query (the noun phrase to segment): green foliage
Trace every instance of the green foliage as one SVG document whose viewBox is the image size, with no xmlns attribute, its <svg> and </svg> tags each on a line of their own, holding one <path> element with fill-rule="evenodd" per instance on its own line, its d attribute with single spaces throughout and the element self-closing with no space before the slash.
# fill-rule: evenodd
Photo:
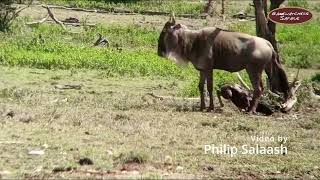
<svg viewBox="0 0 320 180">
<path fill-rule="evenodd" d="M 230 25 L 229 29 L 233 31 L 246 33 L 251 35 L 255 35 L 256 33 L 255 27 L 255 23 L 250 21 L 244 21 L 246 22 L 235 23 L 231 25 Z"/>
<path fill-rule="evenodd" d="M 279 42 L 280 52 L 286 64 L 291 67 L 302 68 L 320 68 L 320 60 L 319 62 L 320 56 L 320 28 L 318 19 L 313 21 L 298 25 L 278 25 L 277 35 Z"/>
<path fill-rule="evenodd" d="M 288 6 L 292 6 L 301 7 L 307 8 L 308 7 L 308 3 L 307 0 L 288 0 Z"/>
<path fill-rule="evenodd" d="M 23 26 L 16 26 L 15 31 L 7 36 L 3 36 L 5 41 L 0 43 L 0 64 L 14 66 L 24 66 L 49 69 L 63 69 L 80 68 L 103 69 L 107 76 L 113 76 L 119 75 L 124 76 L 159 76 L 180 78 L 184 78 L 190 75 L 194 71 L 191 67 L 183 69 L 178 67 L 170 61 L 160 58 L 156 53 L 155 49 L 157 42 L 158 32 L 152 29 L 132 25 L 126 26 L 115 26 L 111 25 L 106 27 L 101 26 L 95 29 L 89 29 L 78 34 L 70 33 L 61 30 L 59 26 L 45 24 L 31 28 Z M 92 46 L 98 32 L 104 35 L 110 40 L 111 45 L 109 48 L 105 47 L 94 47 Z"/>
<path fill-rule="evenodd" d="M 136 12 L 145 11 L 153 11 L 170 12 L 174 12 L 177 14 L 200 14 L 203 7 L 204 2 L 192 2 L 185 0 L 113 0 L 109 1 L 99 0 L 75 0 L 71 1 L 67 0 L 42 0 L 46 3 L 51 3 L 70 6 L 70 7 L 93 8 L 102 9 L 111 11 L 115 8 L 129 9 Z"/>
<path fill-rule="evenodd" d="M 16 8 L 12 7 L 12 4 L 15 3 L 11 0 L 5 0 L 1 2 L 0 3 L 0 31 L 5 32 L 10 30 L 10 27 L 13 21 L 17 16 L 16 12 Z"/>
<path fill-rule="evenodd" d="M 313 6 L 313 10 L 317 12 L 320 12 L 320 3 L 319 2 L 314 5 Z"/>
<path fill-rule="evenodd" d="M 303 24 L 295 25 L 285 25 L 277 24 L 277 32 L 276 36 L 279 41 L 278 42 L 280 53 L 283 59 L 285 64 L 290 67 L 303 68 L 320 68 L 320 43 L 320 32 L 319 19 L 316 19 L 309 22 Z M 255 36 L 255 22 L 242 22 L 240 23 L 230 25 L 230 29 L 235 31 L 247 33 Z"/>
<path fill-rule="evenodd" d="M 311 81 L 318 83 L 320 83 L 320 73 L 316 73 L 313 77 L 312 75 Z"/>
</svg>

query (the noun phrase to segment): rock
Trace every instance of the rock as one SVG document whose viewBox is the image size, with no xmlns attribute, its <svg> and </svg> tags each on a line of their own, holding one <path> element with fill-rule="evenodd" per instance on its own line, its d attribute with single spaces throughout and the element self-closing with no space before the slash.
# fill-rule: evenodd
<svg viewBox="0 0 320 180">
<path fill-rule="evenodd" d="M 176 169 L 176 171 L 181 172 L 184 168 L 181 166 L 177 166 Z"/>
<path fill-rule="evenodd" d="M 114 153 L 110 150 L 107 150 L 107 154 L 110 156 L 114 155 L 112 154 Z"/>
<path fill-rule="evenodd" d="M 32 150 L 27 153 L 30 155 L 43 155 L 44 153 L 44 151 L 42 150 Z"/>
<path fill-rule="evenodd" d="M 48 144 L 43 144 L 42 147 L 46 149 L 49 147 Z"/>
<path fill-rule="evenodd" d="M 80 159 L 78 163 L 81 165 L 93 165 L 93 161 L 91 159 L 87 158 L 84 158 Z"/>
<path fill-rule="evenodd" d="M 203 170 L 206 171 L 214 171 L 214 170 L 213 166 L 209 165 L 205 165 L 207 166 L 204 166 Z"/>
<path fill-rule="evenodd" d="M 15 114 L 13 110 L 9 110 L 7 111 L 2 115 L 5 117 L 12 117 L 10 118 L 14 117 Z"/>
<path fill-rule="evenodd" d="M 35 118 L 30 115 L 24 114 L 25 115 L 21 115 L 19 118 L 19 121 L 21 122 L 28 123 L 30 122 Z"/>
<path fill-rule="evenodd" d="M 173 160 L 171 156 L 167 155 L 168 156 L 165 156 L 164 164 L 167 165 L 172 165 L 173 164 Z"/>
<path fill-rule="evenodd" d="M 133 171 L 131 171 L 130 174 L 133 175 L 139 175 L 140 174 L 139 171 L 135 170 Z"/>
</svg>

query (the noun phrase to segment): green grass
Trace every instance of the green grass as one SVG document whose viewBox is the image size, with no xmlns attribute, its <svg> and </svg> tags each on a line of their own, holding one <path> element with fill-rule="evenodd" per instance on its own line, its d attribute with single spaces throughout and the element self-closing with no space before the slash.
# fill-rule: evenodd
<svg viewBox="0 0 320 180">
<path fill-rule="evenodd" d="M 279 25 L 277 32 L 277 36 L 279 40 L 279 46 L 281 54 L 287 65 L 291 67 L 304 68 L 310 68 L 312 67 L 318 69 L 320 68 L 320 31 L 319 20 L 313 20 L 313 21 L 300 25 L 294 25 L 290 26 L 286 25 Z"/>
<path fill-rule="evenodd" d="M 112 25 L 104 26 L 100 25 L 95 28 L 86 27 L 77 33 L 72 33 L 64 31 L 58 25 L 43 24 L 38 26 L 30 27 L 17 24 L 23 24 L 22 20 L 14 26 L 12 33 L 0 34 L 0 38 L 4 39 L 0 42 L 0 65 L 35 67 L 43 69 L 76 69 L 80 68 L 97 69 L 103 70 L 104 76 L 113 77 L 117 76 L 136 77 L 159 77 L 181 79 L 188 79 L 189 83 L 182 87 L 179 94 L 183 96 L 198 96 L 198 73 L 190 66 L 186 68 L 180 68 L 170 61 L 159 57 L 156 53 L 158 36 L 159 34 L 158 30 L 152 27 L 145 27 L 137 25 Z M 320 51 L 319 53 L 320 30 L 314 21 L 305 24 L 292 26 L 278 25 L 278 36 L 281 53 L 286 65 L 290 67 L 315 68 L 319 68 Z M 214 75 L 215 89 L 219 88 L 223 84 L 237 82 L 235 76 L 230 73 L 216 70 Z M 244 32 L 255 35 L 254 22 L 245 22 L 232 25 L 231 29 L 237 31 Z M 101 33 L 110 40 L 110 47 L 93 47 L 97 33 Z M 246 73 L 243 73 L 244 80 L 249 84 Z"/>
<path fill-rule="evenodd" d="M 299 7 L 308 8 L 309 5 L 307 0 L 289 0 L 288 2 L 288 6 L 294 6 Z"/>
<path fill-rule="evenodd" d="M 122 0 L 110 0 L 112 1 L 94 0 L 89 1 L 87 0 L 76 0 L 72 1 L 66 0 L 42 0 L 42 2 L 50 4 L 55 4 L 64 5 L 72 7 L 91 8 L 103 9 L 112 11 L 112 9 L 117 8 L 127 9 L 131 10 L 135 12 L 146 11 L 156 11 L 167 12 L 169 13 L 174 12 L 177 14 L 200 14 L 203 8 L 204 2 L 195 1 L 191 2 L 186 0 L 134 0 L 130 1 Z"/>
<path fill-rule="evenodd" d="M 13 32 L 5 34 L 1 34 L 4 40 L 0 42 L 0 64 L 10 66 L 18 66 L 33 67 L 43 69 L 77 69 L 81 68 L 94 69 L 99 69 L 103 71 L 105 77 L 125 76 L 128 77 L 156 77 L 180 79 L 186 80 L 195 79 L 180 89 L 180 94 L 184 96 L 194 96 L 198 95 L 197 85 L 194 85 L 198 78 L 198 74 L 194 68 L 190 66 L 185 68 L 179 67 L 171 61 L 161 58 L 156 53 L 159 32 L 151 27 L 143 27 L 136 25 L 119 26 L 119 25 L 98 26 L 97 28 L 87 28 L 77 33 L 71 33 L 63 31 L 60 26 L 44 24 L 43 25 L 31 27 L 26 26 L 16 25 Z M 217 71 L 215 74 L 216 89 L 221 83 L 234 82 L 234 76 L 227 72 Z M 109 39 L 110 43 L 110 47 L 94 47 L 92 46 L 98 32 Z"/>
<path fill-rule="evenodd" d="M 157 31 L 136 26 L 128 26 L 124 27 L 118 26 L 99 27 L 95 29 L 90 29 L 77 34 L 64 32 L 58 26 L 46 25 L 42 25 L 37 27 L 31 28 L 26 27 L 18 28 L 13 32 L 9 36 L 5 37 L 5 41 L 0 42 L 0 63 L 4 65 L 18 66 L 25 66 L 48 69 L 61 69 L 80 68 L 101 69 L 105 71 L 106 75 L 113 76 L 119 75 L 123 76 L 161 76 L 183 78 L 193 73 L 191 68 L 182 69 L 173 64 L 172 62 L 161 58 L 156 54 L 155 48 L 157 41 Z M 108 38 L 111 44 L 109 48 L 105 47 L 92 47 L 96 33 L 100 33 Z M 38 37 L 41 33 L 41 38 Z"/>
<path fill-rule="evenodd" d="M 293 25 L 277 25 L 277 32 L 276 36 L 277 38 L 281 57 L 282 56 L 284 64 L 289 67 L 302 68 L 311 68 L 320 69 L 320 25 L 319 27 L 320 19 L 315 19 L 303 24 Z M 244 22 L 240 23 L 234 24 L 229 28 L 235 31 L 244 32 L 255 36 L 255 22 Z"/>
</svg>

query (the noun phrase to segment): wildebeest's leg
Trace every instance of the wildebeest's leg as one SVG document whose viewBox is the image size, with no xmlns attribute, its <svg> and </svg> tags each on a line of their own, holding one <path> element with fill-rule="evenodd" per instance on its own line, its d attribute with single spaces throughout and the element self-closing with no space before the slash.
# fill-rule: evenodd
<svg viewBox="0 0 320 180">
<path fill-rule="evenodd" d="M 251 113 L 256 113 L 256 109 L 260 98 L 262 94 L 263 87 L 262 84 L 262 79 L 261 81 L 262 74 L 264 67 L 262 66 L 252 65 L 248 65 L 246 69 L 246 70 L 249 75 L 250 80 L 252 84 L 254 90 L 253 95 L 252 104 L 251 102 L 249 109 L 247 110 Z"/>
<path fill-rule="evenodd" d="M 204 71 L 200 71 L 200 79 L 198 87 L 200 92 L 200 111 L 203 111 L 205 109 L 205 105 L 204 92 L 204 86 L 206 79 L 206 72 Z"/>
<path fill-rule="evenodd" d="M 206 110 L 209 112 L 213 110 L 214 110 L 214 106 L 213 91 L 213 71 L 211 70 L 209 70 L 207 74 L 207 88 L 209 96 L 210 102 L 209 108 Z"/>
</svg>

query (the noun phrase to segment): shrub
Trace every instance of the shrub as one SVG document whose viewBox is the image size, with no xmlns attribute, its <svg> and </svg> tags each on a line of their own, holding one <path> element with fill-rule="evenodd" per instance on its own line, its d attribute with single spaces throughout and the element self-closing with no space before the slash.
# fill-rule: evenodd
<svg viewBox="0 0 320 180">
<path fill-rule="evenodd" d="M 311 81 L 318 83 L 320 83 L 320 73 L 316 73 L 313 77 L 312 75 Z"/>
<path fill-rule="evenodd" d="M 289 0 L 288 2 L 288 6 L 292 6 L 301 7 L 307 8 L 308 7 L 308 3 L 307 0 Z"/>
<path fill-rule="evenodd" d="M 0 5 L 0 30 L 1 32 L 5 32 L 9 31 L 13 21 L 17 18 L 19 14 L 24 8 L 18 9 L 12 5 L 17 1 L 11 0 L 1 0 Z M 20 0 L 19 3 L 22 3 L 23 1 L 24 0 Z M 29 2 L 29 3 L 30 4 L 32 1 Z"/>
</svg>

